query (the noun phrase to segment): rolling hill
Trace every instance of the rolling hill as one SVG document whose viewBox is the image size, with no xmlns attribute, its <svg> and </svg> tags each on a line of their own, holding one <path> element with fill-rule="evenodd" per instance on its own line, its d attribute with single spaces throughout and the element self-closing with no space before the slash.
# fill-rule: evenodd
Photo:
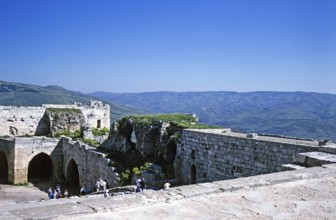
<svg viewBox="0 0 336 220">
<path fill-rule="evenodd" d="M 296 92 L 250 92 L 246 93 L 230 92 L 158 92 L 136 93 L 118 93 L 96 92 L 89 94 L 105 100 L 125 106 L 135 108 L 148 113 L 173 113 L 177 112 L 188 113 L 195 113 L 200 118 L 200 122 L 212 125 L 218 125 L 245 132 L 252 132 L 281 135 L 304 138 L 323 139 L 327 139 L 336 140 L 336 95 L 318 93 Z"/>
<path fill-rule="evenodd" d="M 0 81 L 0 105 L 21 106 L 38 106 L 42 104 L 74 104 L 75 102 L 79 102 L 83 104 L 89 104 L 91 99 L 97 99 L 97 97 L 90 96 L 80 92 L 70 91 L 58 86 L 49 86 L 43 87 L 35 85 L 26 84 Z M 106 101 L 104 103 L 110 104 L 111 110 L 111 121 L 118 119 L 127 114 L 132 114 L 137 113 L 140 111 L 124 106 L 123 106 Z"/>
<path fill-rule="evenodd" d="M 243 93 L 218 91 L 220 92 L 158 92 L 136 93 L 117 93 L 97 92 L 89 94 L 67 90 L 58 86 L 48 86 L 44 87 L 26 84 L 0 81 L 0 105 L 29 106 L 34 106 L 44 104 L 72 104 L 75 102 L 80 102 L 87 105 L 91 99 L 96 99 L 103 100 L 111 106 L 111 121 L 118 119 L 125 115 L 131 114 L 150 113 L 192 113 L 197 114 L 201 123 L 226 127 L 245 132 L 252 132 L 281 135 L 304 138 L 323 139 L 330 139 L 336 141 L 336 95 L 330 94 L 298 92 L 255 92 Z"/>
</svg>

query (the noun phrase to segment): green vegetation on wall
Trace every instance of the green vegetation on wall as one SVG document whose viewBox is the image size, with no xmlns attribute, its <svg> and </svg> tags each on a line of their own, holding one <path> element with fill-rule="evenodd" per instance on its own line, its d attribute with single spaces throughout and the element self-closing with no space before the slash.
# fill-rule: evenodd
<svg viewBox="0 0 336 220">
<path fill-rule="evenodd" d="M 81 114 L 81 111 L 79 109 L 69 108 L 47 108 L 48 111 L 56 113 L 70 113 Z"/>
<path fill-rule="evenodd" d="M 142 165 L 143 166 L 137 167 L 133 167 L 131 170 L 129 169 L 126 170 L 120 174 L 120 184 L 121 186 L 131 184 L 131 178 L 134 176 L 140 176 L 142 171 L 143 172 L 146 171 L 150 166 L 153 163 L 147 162 Z"/>
<path fill-rule="evenodd" d="M 97 141 L 93 139 L 89 139 L 87 138 L 83 139 L 83 137 L 81 131 L 77 130 L 73 132 L 71 132 L 67 130 L 59 132 L 57 132 L 55 136 L 55 137 L 60 138 L 62 135 L 65 136 L 72 138 L 73 140 L 77 140 L 85 142 L 84 143 L 94 147 L 98 147 L 100 143 Z"/>
<path fill-rule="evenodd" d="M 101 144 L 97 141 L 93 139 L 91 139 L 85 138 L 83 141 L 84 143 L 94 147 L 99 147 L 99 144 Z"/>
<path fill-rule="evenodd" d="M 215 128 L 219 128 L 219 126 L 212 126 L 198 123 L 196 119 L 193 115 L 189 114 L 176 113 L 174 114 L 158 114 L 138 115 L 130 115 L 123 118 L 130 119 L 136 124 L 139 124 L 144 126 L 148 126 L 152 125 L 155 121 L 161 121 L 170 122 L 171 124 L 184 129 L 188 128 L 193 129 L 198 129 Z"/>
<path fill-rule="evenodd" d="M 77 130 L 73 132 L 68 131 L 70 130 L 64 130 L 66 131 L 61 131 L 56 133 L 55 136 L 55 137 L 60 138 L 62 135 L 65 136 L 75 139 L 83 137 L 82 136 L 82 134 L 80 130 Z"/>
<path fill-rule="evenodd" d="M 103 136 L 108 134 L 109 133 L 109 129 L 105 128 L 100 129 L 96 128 L 93 128 L 92 130 L 92 134 L 95 136 Z"/>
</svg>

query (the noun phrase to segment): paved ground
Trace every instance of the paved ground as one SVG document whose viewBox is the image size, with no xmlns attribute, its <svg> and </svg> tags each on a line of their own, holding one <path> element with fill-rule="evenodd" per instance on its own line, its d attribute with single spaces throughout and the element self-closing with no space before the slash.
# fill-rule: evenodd
<svg viewBox="0 0 336 220">
<path fill-rule="evenodd" d="M 134 193 L 106 198 L 100 196 L 40 201 L 45 193 L 39 192 L 33 193 L 34 189 L 30 187 L 11 187 L 1 185 L 0 196 L 0 219 L 91 219 L 144 219 L 148 220 L 153 219 L 336 219 L 336 165 L 325 165 L 327 166 L 270 174 L 238 179 L 193 185 L 172 188 L 166 191 L 162 190 L 158 191 L 147 190 L 143 193 Z M 26 196 L 20 199 L 27 199 L 31 194 L 33 201 L 27 202 L 22 200 L 15 202 L 19 197 L 9 198 L 11 193 L 16 191 L 27 190 Z"/>
</svg>

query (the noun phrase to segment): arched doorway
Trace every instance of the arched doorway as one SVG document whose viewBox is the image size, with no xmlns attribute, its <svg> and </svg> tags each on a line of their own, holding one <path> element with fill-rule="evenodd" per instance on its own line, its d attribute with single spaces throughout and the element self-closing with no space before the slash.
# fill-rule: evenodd
<svg viewBox="0 0 336 220">
<path fill-rule="evenodd" d="M 80 187 L 79 174 L 78 170 L 78 166 L 74 159 L 71 159 L 68 163 L 66 170 L 65 177 L 68 185 L 75 187 Z"/>
<path fill-rule="evenodd" d="M 40 153 L 33 157 L 33 159 L 29 162 L 28 171 L 28 182 L 32 182 L 44 180 L 50 180 L 52 177 L 52 167 L 53 167 L 51 158 L 50 157 L 50 156 L 44 153 Z"/>
<path fill-rule="evenodd" d="M 2 150 L 0 153 L 0 182 L 4 183 L 8 182 L 8 163 L 7 158 L 4 152 Z"/>
<path fill-rule="evenodd" d="M 196 184 L 196 177 L 197 179 L 196 172 L 196 167 L 197 166 L 193 165 L 191 167 L 191 184 Z"/>
</svg>

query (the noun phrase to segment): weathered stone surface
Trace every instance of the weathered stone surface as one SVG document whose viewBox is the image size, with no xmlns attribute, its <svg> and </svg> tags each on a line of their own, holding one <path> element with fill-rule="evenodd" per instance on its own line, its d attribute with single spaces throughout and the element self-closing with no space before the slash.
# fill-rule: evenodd
<svg viewBox="0 0 336 220">
<path fill-rule="evenodd" d="M 0 106 L 0 136 L 43 136 L 51 133 L 51 128 L 55 132 L 59 130 L 78 130 L 87 123 L 92 128 L 110 128 L 110 105 L 104 105 L 99 101 L 91 101 L 90 106 L 84 106 L 79 103 L 75 103 L 75 105 L 59 105 L 45 104 L 40 107 L 27 107 L 5 106 Z M 56 116 L 54 113 L 46 112 L 47 108 L 66 109 L 76 109 L 80 111 L 80 115 L 65 112 Z"/>
<path fill-rule="evenodd" d="M 324 164 L 335 163 L 336 161 L 336 155 L 322 152 L 304 152 L 306 153 L 301 153 L 297 156 L 300 158 L 300 162 L 304 161 L 301 163 L 307 167 L 320 166 Z"/>
<path fill-rule="evenodd" d="M 318 141 L 285 138 L 257 135 L 247 137 L 246 134 L 232 132 L 228 130 L 214 129 L 196 130 L 188 129 L 183 131 L 181 141 L 177 148 L 176 158 L 174 162 L 175 172 L 175 176 L 180 179 L 182 184 L 198 183 L 256 175 L 275 172 L 283 170 L 283 164 L 288 164 L 300 159 L 297 153 L 314 151 L 318 150 Z"/>
<path fill-rule="evenodd" d="M 324 167 L 316 167 L 298 170 L 282 172 L 229 180 L 175 187 L 165 190 L 154 191 L 150 190 L 146 190 L 142 193 L 133 193 L 105 198 L 102 196 L 93 196 L 69 199 L 47 200 L 16 203 L 8 204 L 0 206 L 0 219 L 81 219 L 84 217 L 87 219 L 95 219 L 96 214 L 100 214 L 104 215 L 104 219 L 108 219 L 114 212 L 122 212 L 132 210 L 139 213 L 148 213 L 150 207 L 161 204 L 168 206 L 178 200 L 180 209 L 173 209 L 174 217 L 185 216 L 183 213 L 189 213 L 190 218 L 194 214 L 201 215 L 186 208 L 185 204 L 190 200 L 195 207 L 203 198 L 213 195 L 212 199 L 225 195 L 229 197 L 234 196 L 233 192 L 241 192 L 243 200 L 250 199 L 244 209 L 234 209 L 233 211 L 236 215 L 243 210 L 255 210 L 256 205 L 260 205 L 262 210 L 269 209 L 268 204 L 252 200 L 260 197 L 257 196 L 251 197 L 249 192 L 262 192 L 268 189 L 274 189 L 283 186 L 294 186 L 296 191 L 295 195 L 288 193 L 291 200 L 285 202 L 287 206 L 280 209 L 282 207 L 274 207 L 281 214 L 282 211 L 288 210 L 288 204 L 294 203 L 299 204 L 303 203 L 308 204 L 305 192 L 307 190 L 306 185 L 311 182 L 317 183 L 319 182 L 326 183 L 325 186 L 329 186 L 328 191 L 335 192 L 333 182 L 329 181 L 336 175 L 336 169 Z M 211 207 L 212 214 L 207 218 L 216 218 L 216 213 L 220 212 L 221 204 L 217 204 Z M 335 210 L 323 209 L 323 218 L 332 219 L 334 215 Z M 314 185 L 309 195 L 315 195 L 318 191 L 322 192 L 328 189 Z M 324 199 L 319 197 L 313 201 L 314 205 L 329 207 L 323 203 Z M 300 212 L 296 214 L 292 212 L 292 217 L 302 217 L 302 211 L 306 210 L 303 205 Z M 159 209 L 155 209 L 157 214 L 150 215 L 150 219 L 157 219 L 159 213 L 163 214 Z M 335 197 L 332 193 L 325 201 L 335 203 Z M 283 216 L 272 212 L 272 217 L 282 219 Z M 229 206 L 232 202 L 223 200 L 225 206 Z M 274 201 L 277 205 L 281 201 Z M 259 215 L 254 215 L 257 220 Z M 276 194 L 281 198 L 282 194 Z M 266 195 L 269 197 L 273 195 Z"/>
<path fill-rule="evenodd" d="M 53 138 L 39 137 L 17 137 L 14 139 L 0 139 L 0 152 L 3 152 L 8 162 L 8 176 L 7 180 L 11 183 L 18 184 L 28 182 L 28 171 L 30 162 L 37 156 L 43 154 L 51 158 L 52 168 L 52 178 L 56 181 L 60 182 L 67 181 L 71 178 L 69 164 L 71 160 L 76 164 L 79 176 L 79 185 L 89 186 L 94 185 L 97 179 L 104 178 L 110 187 L 118 186 L 119 179 L 112 166 L 110 166 L 110 159 L 105 158 L 105 155 L 96 151 L 96 149 L 82 143 L 74 142 L 69 138 L 62 138 L 61 140 Z"/>
</svg>

